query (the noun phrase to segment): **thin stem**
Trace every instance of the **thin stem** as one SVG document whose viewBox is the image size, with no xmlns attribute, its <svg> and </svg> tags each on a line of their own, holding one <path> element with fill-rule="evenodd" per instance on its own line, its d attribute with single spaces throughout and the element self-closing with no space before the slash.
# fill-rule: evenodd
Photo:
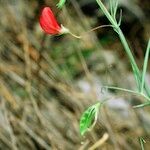
<svg viewBox="0 0 150 150">
<path fill-rule="evenodd" d="M 139 142 L 140 140 L 141 150 L 144 150 L 144 143 L 146 143 L 146 141 L 142 138 L 144 137 L 140 137 Z"/>
<path fill-rule="evenodd" d="M 102 0 L 96 0 L 96 1 L 103 12 L 113 26 L 115 31 L 117 32 L 121 41 L 122 45 L 123 45 L 129 59 L 133 70 L 134 76 L 139 90 L 140 92 L 141 78 L 141 74 L 139 69 L 134 58 L 130 48 L 124 35 L 122 31 L 119 26 L 119 25 L 116 20 L 116 19 L 113 18 L 104 5 L 101 1 Z M 150 90 L 146 82 L 144 80 L 145 85 L 144 83 L 144 88 L 147 95 L 150 97 Z"/>
<path fill-rule="evenodd" d="M 102 0 L 96 0 L 101 9 L 111 23 L 113 25 L 116 27 L 118 27 L 118 25 L 114 20 L 106 8 L 101 1 Z"/>
<path fill-rule="evenodd" d="M 103 25 L 95 27 L 90 30 L 84 33 L 88 33 L 96 30 L 101 28 L 108 27 L 113 27 L 113 25 Z"/>
<path fill-rule="evenodd" d="M 132 54 L 130 49 L 124 36 L 120 28 L 117 23 L 110 14 L 106 8 L 101 1 L 102 0 L 96 0 L 101 9 L 111 23 L 114 27 L 114 28 L 118 34 L 122 43 L 129 58 L 131 62 L 133 71 L 134 71 L 134 74 L 138 74 L 140 73 L 137 65 L 133 56 L 133 54 Z M 138 80 L 137 82 L 138 78 L 139 77 L 135 77 L 136 80 L 138 85 L 139 85 Z"/>
<path fill-rule="evenodd" d="M 101 28 L 108 27 L 114 27 L 111 25 L 103 25 L 95 27 L 88 31 L 82 34 L 82 35 L 87 34 L 93 31 L 97 30 Z M 69 35 L 70 34 L 74 37 L 79 39 L 83 37 L 82 36 L 78 36 L 69 31 Z"/>
<path fill-rule="evenodd" d="M 142 75 L 141 89 L 141 93 L 143 93 L 144 86 L 145 78 L 147 67 L 148 61 L 150 50 L 150 40 L 149 38 L 148 45 L 146 51 L 146 52 L 144 60 L 143 70 Z"/>
<path fill-rule="evenodd" d="M 136 95 L 139 94 L 138 92 L 131 90 L 123 88 L 116 87 L 112 86 L 103 86 L 108 89 L 109 89 L 122 91 L 134 94 Z"/>
<path fill-rule="evenodd" d="M 105 88 L 110 89 L 118 90 L 130 93 L 141 96 L 148 100 L 149 104 L 150 102 L 150 98 L 145 95 L 142 93 L 131 90 L 123 88 L 116 87 L 112 86 L 104 86 Z"/>
<path fill-rule="evenodd" d="M 69 31 L 69 34 L 76 38 L 80 39 L 82 37 L 77 35 L 76 35 Z"/>
<path fill-rule="evenodd" d="M 132 107 L 134 108 L 139 108 L 143 107 L 150 106 L 150 102 L 148 102 L 138 105 Z"/>
<path fill-rule="evenodd" d="M 140 85 L 140 72 L 138 67 L 136 63 L 132 53 L 127 42 L 125 37 L 123 33 L 119 27 L 117 30 L 117 31 L 122 44 L 123 45 L 126 52 L 128 56 L 131 63 L 132 68 L 134 73 L 138 88 Z"/>
</svg>

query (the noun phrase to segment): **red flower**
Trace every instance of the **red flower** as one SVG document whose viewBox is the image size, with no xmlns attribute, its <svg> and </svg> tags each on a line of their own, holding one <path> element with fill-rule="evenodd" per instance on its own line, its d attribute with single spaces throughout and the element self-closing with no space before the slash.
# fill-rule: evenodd
<svg viewBox="0 0 150 150">
<path fill-rule="evenodd" d="M 81 38 L 82 37 L 78 36 L 75 35 L 62 25 L 60 25 L 56 22 L 58 21 L 56 20 L 52 11 L 49 7 L 45 7 L 42 11 L 41 13 L 40 20 L 39 20 L 41 28 L 45 31 L 45 33 L 54 35 L 57 34 L 64 34 L 68 33 L 77 38 Z"/>
<path fill-rule="evenodd" d="M 48 34 L 52 34 L 52 35 L 65 33 L 66 31 L 64 33 L 64 28 L 61 24 L 61 27 L 57 22 L 57 20 L 56 20 L 52 11 L 49 7 L 45 7 L 42 11 L 40 18 L 40 25 L 43 30 Z"/>
</svg>

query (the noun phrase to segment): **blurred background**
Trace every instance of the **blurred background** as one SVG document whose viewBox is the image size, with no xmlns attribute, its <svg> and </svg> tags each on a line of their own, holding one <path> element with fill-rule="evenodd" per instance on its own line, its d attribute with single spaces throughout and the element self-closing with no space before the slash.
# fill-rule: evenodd
<svg viewBox="0 0 150 150">
<path fill-rule="evenodd" d="M 113 86 L 136 90 L 136 87 L 129 60 L 127 58 L 124 50 L 119 40 L 117 35 L 112 28 L 102 28 L 92 32 L 88 32 L 93 28 L 102 25 L 107 25 L 109 23 L 94 0 L 68 0 L 65 6 L 61 10 L 56 7 L 58 0 L 0 0 L 0 102 L 0 150 L 95 150 L 136 150 L 140 149 L 139 137 L 143 137 L 146 141 L 144 149 L 148 150 L 150 146 L 150 108 L 148 107 L 137 109 L 132 109 L 134 105 L 139 104 L 145 101 L 143 98 L 123 92 L 102 88 L 104 85 Z M 123 13 L 121 28 L 126 36 L 139 67 L 142 68 L 143 63 L 143 59 L 150 34 L 150 20 L 149 16 L 150 10 L 150 0 L 119 0 L 119 9 L 122 9 Z M 39 25 L 39 19 L 40 11 L 45 6 L 49 6 L 53 11 L 59 22 L 69 29 L 77 35 L 82 35 L 82 39 L 77 39 L 69 35 L 57 36 L 45 35 Z M 96 125 L 93 130 L 87 133 L 82 137 L 79 132 L 79 121 L 82 114 L 88 107 L 98 102 L 108 99 L 107 103 L 101 108 Z M 148 64 L 147 80 L 150 85 L 149 65 Z M 108 8 L 109 10 L 108 0 L 103 1 Z M 101 144 L 100 142 L 104 139 L 104 135 L 108 136 Z"/>
</svg>

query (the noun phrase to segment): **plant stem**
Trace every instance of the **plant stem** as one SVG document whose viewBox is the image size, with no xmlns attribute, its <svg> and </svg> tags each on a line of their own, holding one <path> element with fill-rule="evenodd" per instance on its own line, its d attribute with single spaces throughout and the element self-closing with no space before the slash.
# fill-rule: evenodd
<svg viewBox="0 0 150 150">
<path fill-rule="evenodd" d="M 149 104 L 150 104 L 150 98 L 148 97 L 142 93 L 131 90 L 117 87 L 113 86 L 104 86 L 105 88 L 110 89 L 122 91 L 130 93 L 141 96 L 142 97 L 146 99 Z"/>
<path fill-rule="evenodd" d="M 136 63 L 132 53 L 127 42 L 125 37 L 121 29 L 120 28 L 119 26 L 117 29 L 116 29 L 122 44 L 127 54 L 127 56 L 128 56 L 131 63 L 132 68 L 134 73 L 135 79 L 137 83 L 138 89 L 140 88 L 140 72 L 138 67 Z"/>
<path fill-rule="evenodd" d="M 144 60 L 143 69 L 142 75 L 141 88 L 141 93 L 143 93 L 144 85 L 145 78 L 147 67 L 148 61 L 150 50 L 150 40 L 149 38 L 148 45 L 146 51 L 146 52 Z"/>
<path fill-rule="evenodd" d="M 148 106 L 150 106 L 150 102 L 145 102 L 147 103 L 140 104 L 132 107 L 135 108 L 140 108 Z"/>
<path fill-rule="evenodd" d="M 82 37 L 77 35 L 76 35 L 69 31 L 68 33 L 74 37 L 80 39 Z"/>
<path fill-rule="evenodd" d="M 96 1 L 101 9 L 112 25 L 114 29 L 118 34 L 122 44 L 126 52 L 131 64 L 133 71 L 134 75 L 137 85 L 139 92 L 140 90 L 141 80 L 142 76 L 138 67 L 132 53 L 130 48 L 124 35 L 117 22 L 116 19 L 113 18 L 104 5 L 101 1 L 102 0 L 96 0 Z M 144 85 L 145 91 L 148 96 L 149 98 L 150 96 L 150 90 L 148 86 L 145 81 L 144 79 L 144 83 L 145 83 Z"/>
</svg>

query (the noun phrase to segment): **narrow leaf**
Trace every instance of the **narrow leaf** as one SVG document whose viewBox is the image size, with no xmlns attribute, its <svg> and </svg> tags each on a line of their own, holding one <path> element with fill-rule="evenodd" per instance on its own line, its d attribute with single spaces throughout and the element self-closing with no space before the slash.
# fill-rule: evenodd
<svg viewBox="0 0 150 150">
<path fill-rule="evenodd" d="M 143 107 L 150 106 L 150 102 L 145 102 L 147 103 L 138 104 L 140 105 L 133 106 L 133 108 L 142 108 Z"/>
<path fill-rule="evenodd" d="M 98 103 L 96 104 L 92 106 L 91 106 L 86 110 L 85 111 L 82 115 L 80 119 L 80 131 L 81 135 L 84 135 L 85 133 L 86 132 L 92 128 L 95 124 L 97 119 L 99 109 L 100 103 Z"/>
<path fill-rule="evenodd" d="M 118 7 L 118 0 L 115 0 L 114 4 L 113 8 L 114 6 L 114 14 L 113 12 L 114 19 L 116 19 L 116 15 Z"/>
<path fill-rule="evenodd" d="M 113 14 L 113 5 L 112 1 L 109 1 L 110 13 L 112 17 Z"/>
<path fill-rule="evenodd" d="M 148 45 L 146 51 L 145 57 L 144 60 L 143 70 L 142 75 L 141 87 L 141 91 L 139 92 L 143 93 L 144 88 L 145 78 L 147 67 L 148 61 L 150 50 L 150 40 L 149 38 Z"/>
<path fill-rule="evenodd" d="M 118 26 L 122 25 L 121 24 L 122 18 L 122 8 L 120 11 L 119 21 L 118 22 Z"/>
</svg>

